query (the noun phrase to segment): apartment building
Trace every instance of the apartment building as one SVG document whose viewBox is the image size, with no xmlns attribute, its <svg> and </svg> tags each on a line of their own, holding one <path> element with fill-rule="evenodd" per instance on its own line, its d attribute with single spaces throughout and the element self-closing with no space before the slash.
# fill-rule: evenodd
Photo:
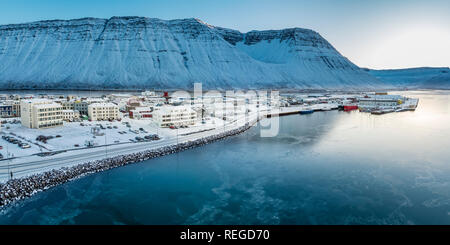
<svg viewBox="0 0 450 245">
<path fill-rule="evenodd" d="M 12 109 L 13 117 L 20 117 L 21 115 L 20 105 L 20 101 L 18 100 L 14 100 L 12 103 Z"/>
<path fill-rule="evenodd" d="M 38 129 L 45 128 L 54 127 L 63 125 L 62 112 L 62 106 L 59 104 L 47 99 L 31 99 L 27 100 L 22 100 L 20 104 L 21 112 L 21 122 L 23 126 L 30 128 L 34 128 Z"/>
<path fill-rule="evenodd" d="M 168 127 L 172 125 L 178 126 L 185 125 L 194 125 L 198 114 L 189 106 L 184 105 L 180 106 L 176 106 L 166 105 L 153 112 L 153 117 L 155 122 L 161 127 Z"/>
<path fill-rule="evenodd" d="M 72 110 L 62 110 L 62 117 L 64 121 L 72 122 L 73 121 L 80 118 L 80 115 L 78 111 Z"/>
<path fill-rule="evenodd" d="M 13 113 L 12 112 L 12 105 L 10 104 L 0 104 L 0 117 L 3 118 L 12 117 Z"/>
<path fill-rule="evenodd" d="M 88 113 L 89 119 L 93 121 L 104 120 L 113 120 L 120 119 L 119 111 L 119 107 L 115 104 L 111 103 L 93 103 L 88 106 Z"/>
<path fill-rule="evenodd" d="M 65 101 L 61 101 L 61 104 L 63 108 L 63 110 L 74 110 L 74 108 L 75 100 L 63 100 Z"/>
<path fill-rule="evenodd" d="M 129 117 L 133 119 L 145 119 L 152 118 L 153 110 L 153 108 L 149 107 L 137 107 L 133 110 L 130 110 L 129 113 Z"/>
<path fill-rule="evenodd" d="M 79 111 L 80 115 L 88 115 L 88 108 L 90 104 L 99 103 L 105 103 L 105 100 L 101 98 L 85 98 L 87 99 L 77 100 L 73 102 L 73 107 L 71 108 L 68 107 L 67 109 L 69 109 Z"/>
<path fill-rule="evenodd" d="M 20 103 L 19 101 L 7 100 L 6 101 L 2 101 L 0 104 L 0 117 L 4 118 L 13 117 L 20 117 Z"/>
</svg>

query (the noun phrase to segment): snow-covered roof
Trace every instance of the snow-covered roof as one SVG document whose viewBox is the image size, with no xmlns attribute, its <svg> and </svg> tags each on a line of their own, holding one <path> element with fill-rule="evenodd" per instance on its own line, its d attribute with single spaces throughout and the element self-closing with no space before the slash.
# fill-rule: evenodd
<svg viewBox="0 0 450 245">
<path fill-rule="evenodd" d="M 158 113 L 169 113 L 177 111 L 193 111 L 191 107 L 192 106 L 184 105 L 176 106 L 168 105 L 164 105 L 166 106 L 159 107 Z"/>
<path fill-rule="evenodd" d="M 21 102 L 26 103 L 53 103 L 53 101 L 45 98 L 41 98 L 43 99 L 27 99 L 21 100 Z"/>
<path fill-rule="evenodd" d="M 92 103 L 94 104 L 90 104 L 89 107 L 95 108 L 102 107 L 117 107 L 117 105 L 113 103 Z"/>
<path fill-rule="evenodd" d="M 38 104 L 33 106 L 38 109 L 52 108 L 59 107 L 59 108 L 62 107 L 60 104 L 56 103 L 47 103 L 49 104 L 45 103 L 47 104 Z"/>
</svg>

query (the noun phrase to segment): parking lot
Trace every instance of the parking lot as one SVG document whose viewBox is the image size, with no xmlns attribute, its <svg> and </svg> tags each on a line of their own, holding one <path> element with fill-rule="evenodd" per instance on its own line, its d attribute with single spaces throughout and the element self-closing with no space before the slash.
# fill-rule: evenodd
<svg viewBox="0 0 450 245">
<path fill-rule="evenodd" d="M 214 128 L 222 123 L 220 119 L 209 119 L 206 124 L 199 123 L 188 127 L 172 128 L 160 128 L 150 120 L 137 120 L 125 118 L 121 121 L 115 121 L 111 122 L 107 121 L 95 122 L 84 121 L 80 122 L 64 122 L 64 126 L 44 129 L 32 129 L 22 126 L 19 119 L 10 119 L 2 121 L 0 145 L 0 160 L 12 157 L 19 157 L 37 154 L 42 156 L 60 151 L 78 149 L 98 146 L 140 142 L 149 141 L 158 141 L 165 138 L 172 138 L 181 135 L 194 133 Z"/>
</svg>

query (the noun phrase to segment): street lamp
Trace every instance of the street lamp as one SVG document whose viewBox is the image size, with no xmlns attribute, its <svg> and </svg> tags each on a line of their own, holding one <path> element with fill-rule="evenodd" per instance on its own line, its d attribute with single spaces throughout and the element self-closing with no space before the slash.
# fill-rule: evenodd
<svg viewBox="0 0 450 245">
<path fill-rule="evenodd" d="M 105 133 L 105 155 L 106 159 L 108 156 L 107 153 L 108 155 L 107 150 L 107 133 Z"/>
</svg>

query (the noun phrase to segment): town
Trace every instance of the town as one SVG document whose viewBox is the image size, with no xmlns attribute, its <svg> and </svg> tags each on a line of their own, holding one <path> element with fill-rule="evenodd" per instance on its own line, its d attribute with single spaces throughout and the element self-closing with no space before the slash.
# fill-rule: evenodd
<svg viewBox="0 0 450 245">
<path fill-rule="evenodd" d="M 81 96 L 46 94 L 30 95 L 0 95 L 1 136 L 0 147 L 0 181 L 4 182 L 15 177 L 21 177 L 57 168 L 71 166 L 88 161 L 101 159 L 191 141 L 237 129 L 246 125 L 251 125 L 263 118 L 293 114 L 309 114 L 320 111 L 340 110 L 345 111 L 358 111 L 378 115 L 387 113 L 414 110 L 418 104 L 418 99 L 408 98 L 398 95 L 390 95 L 386 92 L 374 93 L 286 93 L 268 98 L 266 93 L 244 93 L 229 95 L 214 93 L 192 96 L 188 93 L 174 93 L 150 91 L 146 91 L 136 94 L 115 93 L 99 96 Z"/>
</svg>

